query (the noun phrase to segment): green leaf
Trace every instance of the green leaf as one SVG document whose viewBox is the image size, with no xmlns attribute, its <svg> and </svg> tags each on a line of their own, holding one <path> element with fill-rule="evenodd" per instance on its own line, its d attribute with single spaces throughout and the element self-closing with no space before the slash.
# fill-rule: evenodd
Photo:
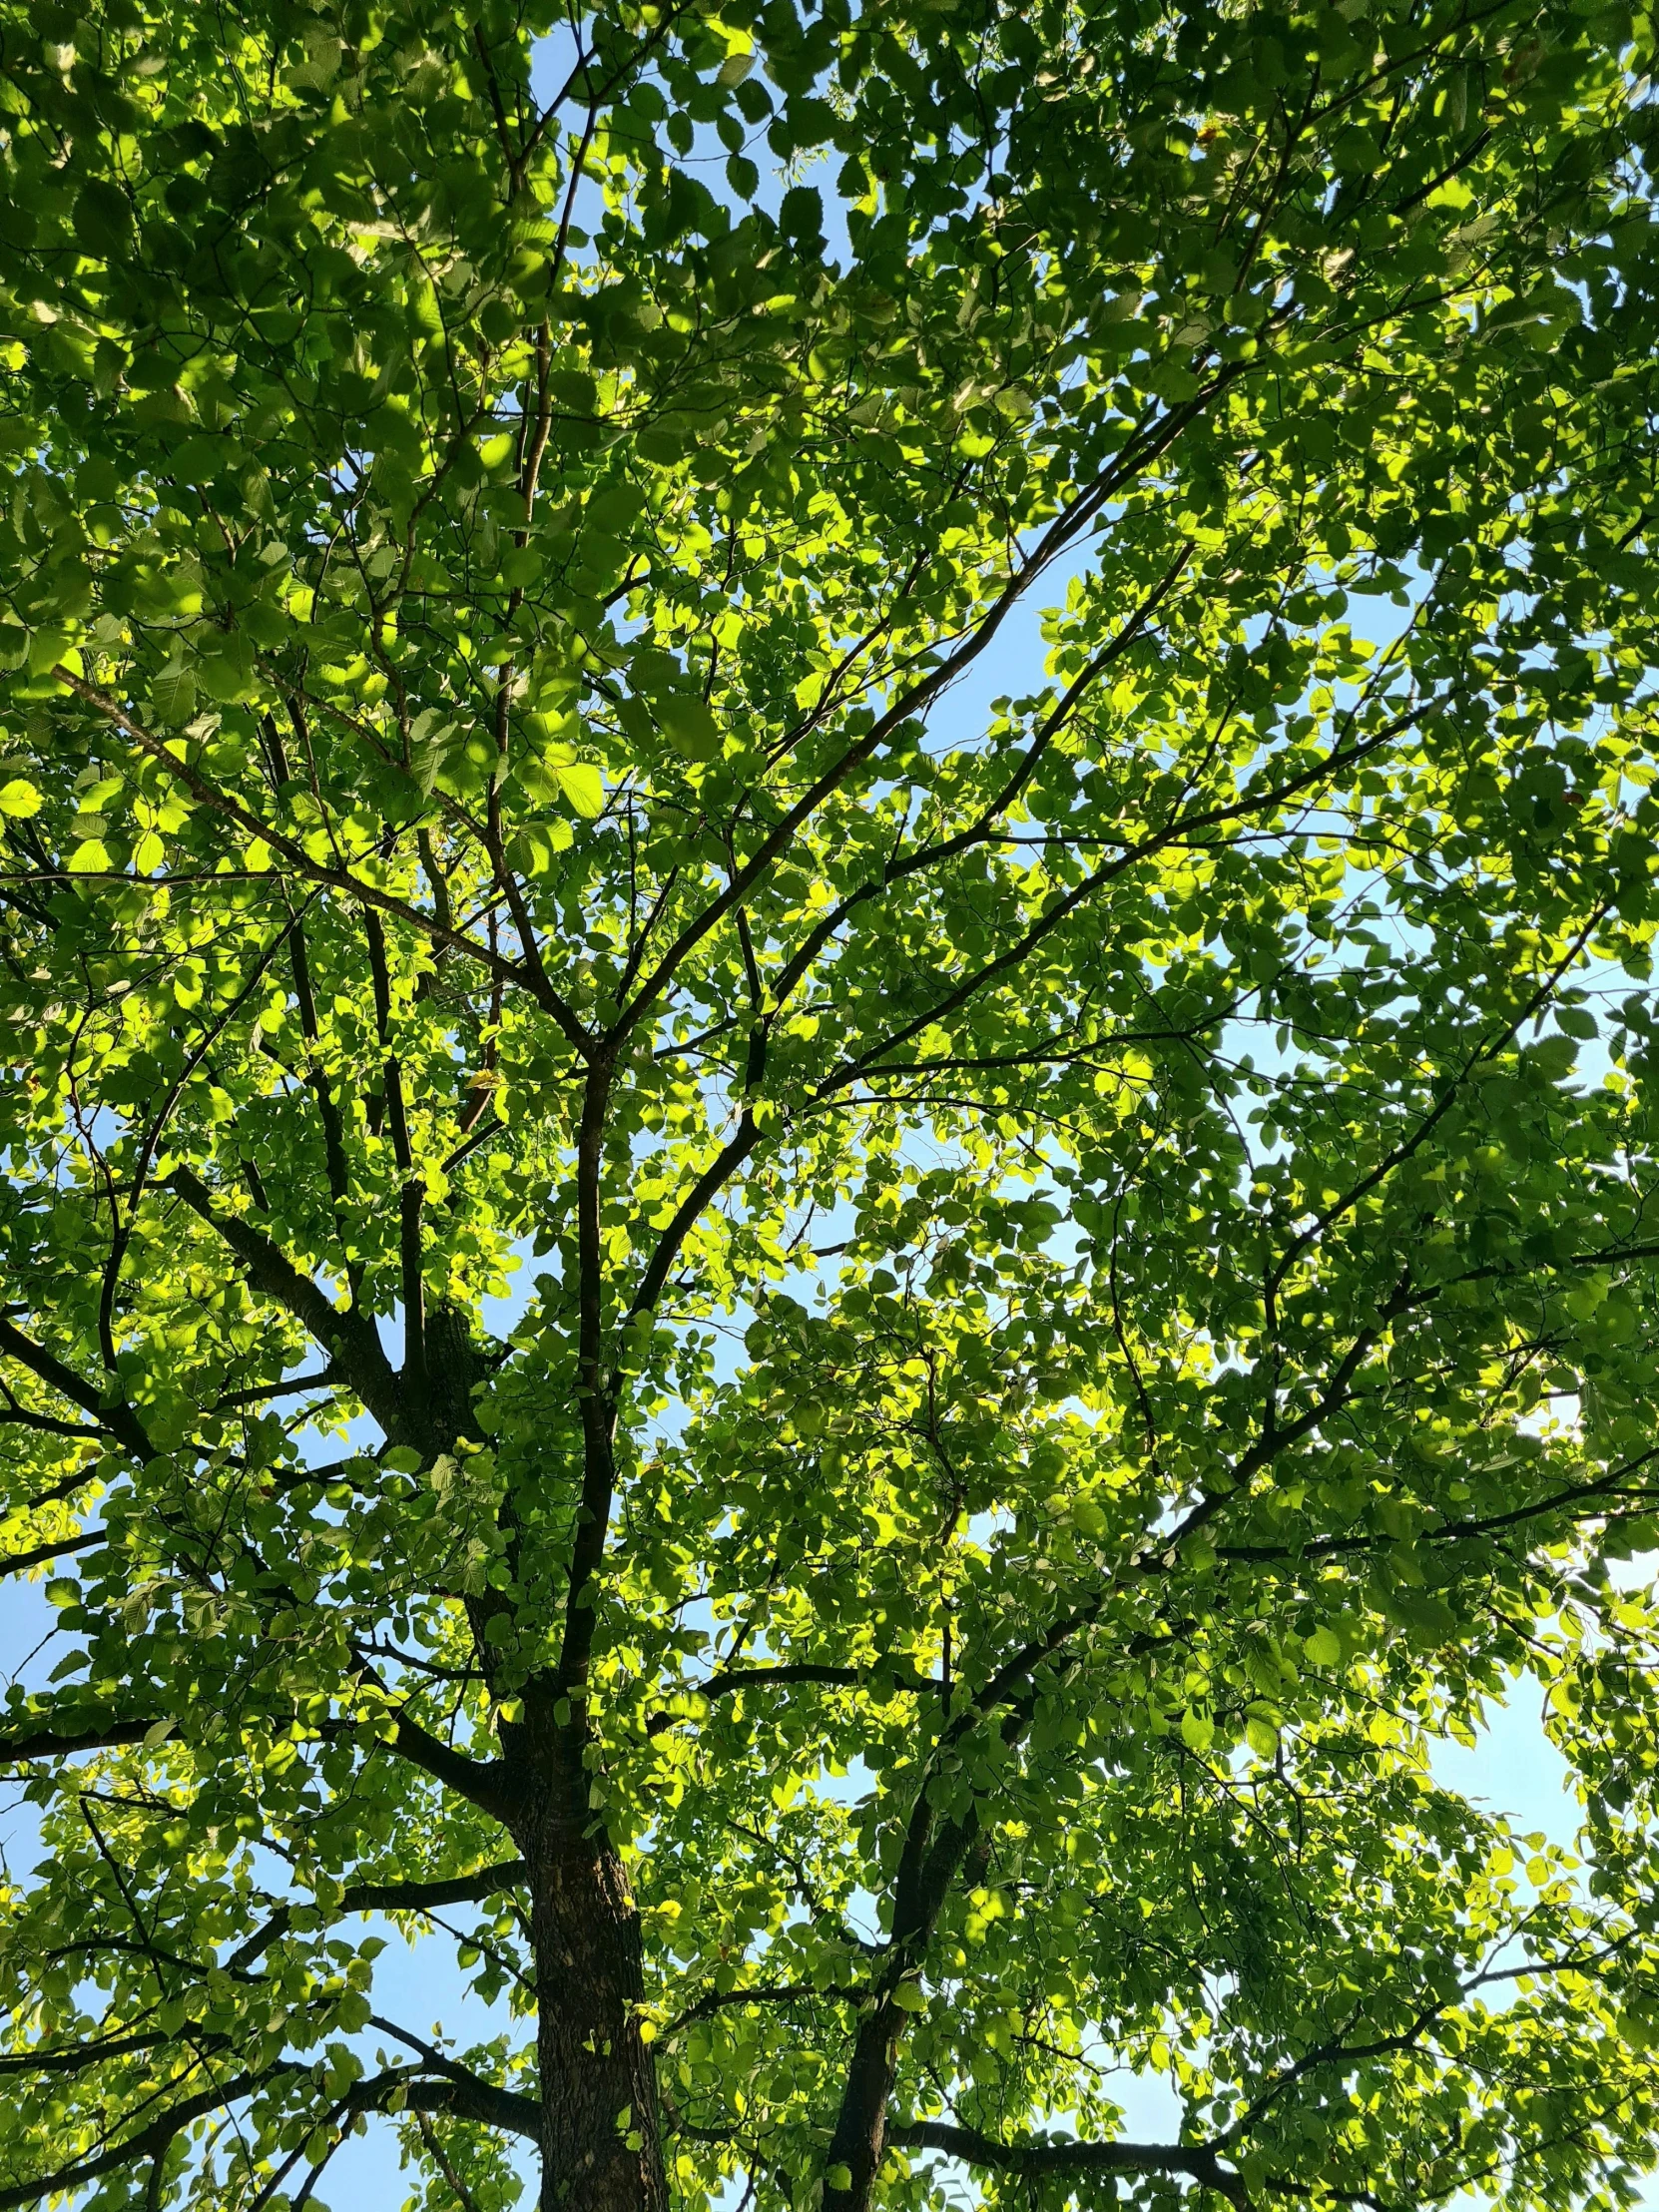
<svg viewBox="0 0 1659 2212">
<path fill-rule="evenodd" d="M 1216 1730 L 1213 1717 L 1190 1705 L 1182 1712 L 1180 1731 L 1183 1742 L 1194 1752 L 1206 1752 L 1214 1742 Z"/>
<path fill-rule="evenodd" d="M 695 762 L 705 762 L 716 756 L 721 744 L 721 733 L 714 715 L 703 701 L 683 693 L 665 693 L 653 701 L 658 721 L 676 750 Z"/>
<path fill-rule="evenodd" d="M 166 727 L 177 727 L 190 720 L 196 711 L 197 699 L 195 674 L 190 668 L 174 663 L 152 678 L 149 689 L 152 709 L 158 721 Z"/>
<path fill-rule="evenodd" d="M 196 665 L 197 682 L 210 699 L 226 703 L 235 703 L 253 696 L 256 688 L 252 639 L 241 629 L 212 635 L 201 649 Z"/>
<path fill-rule="evenodd" d="M 560 764 L 556 771 L 557 780 L 564 797 L 578 814 L 589 819 L 597 817 L 604 808 L 604 790 L 599 771 L 588 763 Z"/>
<path fill-rule="evenodd" d="M 82 185 L 74 203 L 73 224 L 79 241 L 92 252 L 102 257 L 114 259 L 129 250 L 132 232 L 132 210 L 126 195 L 118 186 L 106 180 L 94 178 Z"/>
<path fill-rule="evenodd" d="M 510 866 L 522 873 L 541 876 L 556 869 L 559 855 L 570 847 L 574 837 L 568 820 L 560 818 L 547 822 L 522 823 L 507 843 L 506 853 Z"/>
</svg>

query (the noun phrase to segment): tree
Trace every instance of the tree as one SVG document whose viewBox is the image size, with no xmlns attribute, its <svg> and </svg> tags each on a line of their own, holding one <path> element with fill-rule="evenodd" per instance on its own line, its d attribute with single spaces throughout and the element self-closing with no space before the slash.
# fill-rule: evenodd
<svg viewBox="0 0 1659 2212">
<path fill-rule="evenodd" d="M 1617 2206 L 1659 2136 L 1655 1615 L 1638 1559 L 1659 1540 L 1653 1097 L 1655 291 L 1646 16 L 1544 0 L 1379 0 L 1162 12 L 1129 0 L 620 4 L 559 20 L 502 3 L 4 8 L 4 811 L 3 1568 L 46 1581 L 58 1632 L 0 1734 L 42 1844 L 7 1892 L 0 2205 L 311 2205 L 347 2130 L 394 2126 L 429 2206 L 504 2205 L 528 2153 L 547 2209 L 654 2212 L 672 2202 L 922 2206 L 963 2166 L 987 2203 Z M 1581 1791 L 1583 1864 L 1434 1783 L 1425 1750 L 1531 1681 Z M 383 2015 L 370 1914 L 451 1949 L 505 2024 L 477 2048 Z M 1160 2146 L 1124 2139 L 1117 2067 L 1167 2075 L 1185 2117 Z"/>
</svg>

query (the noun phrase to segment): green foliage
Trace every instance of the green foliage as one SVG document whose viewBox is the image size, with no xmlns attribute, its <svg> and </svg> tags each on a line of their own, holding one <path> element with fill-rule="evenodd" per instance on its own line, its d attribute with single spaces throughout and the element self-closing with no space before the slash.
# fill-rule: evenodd
<svg viewBox="0 0 1659 2212">
<path fill-rule="evenodd" d="M 0 917 L 3 1568 L 43 1580 L 57 1632 L 0 1734 L 45 1846 L 5 1895 L 0 2206 L 311 2205 L 348 2130 L 394 2127 L 422 2205 L 506 2206 L 528 2143 L 546 2207 L 698 2212 L 741 2175 L 763 2205 L 942 2204 L 954 2158 L 992 2203 L 1622 2206 L 1656 2149 L 1655 1617 L 1641 1560 L 1659 1545 L 1653 1008 L 1656 228 L 1646 14 L 1555 0 L 1349 0 L 1160 12 L 1133 0 L 623 3 L 566 19 L 504 3 L 5 4 L 0 7 Z M 1580 1862 L 1436 1785 L 1426 1755 L 1525 1679 L 1541 1685 L 1586 1818 Z M 441 2047 L 375 1997 L 383 1915 L 502 2004 L 494 2043 Z M 1118 2068 L 1165 2075 L 1185 2117 L 1164 2146 L 1122 2140 Z"/>
</svg>

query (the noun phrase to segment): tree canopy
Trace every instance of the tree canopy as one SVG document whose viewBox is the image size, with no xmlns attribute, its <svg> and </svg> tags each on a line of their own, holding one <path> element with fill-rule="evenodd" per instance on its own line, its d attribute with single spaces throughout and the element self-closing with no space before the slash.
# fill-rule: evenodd
<svg viewBox="0 0 1659 2212">
<path fill-rule="evenodd" d="M 315 2208 L 349 2130 L 395 2129 L 421 2205 L 495 2212 L 534 2168 L 544 2212 L 931 2206 L 966 2181 L 988 2206 L 1620 2207 L 1659 2148 L 1655 1614 L 1659 1303 L 1653 1061 L 1656 221 L 1648 15 L 1591 0 L 615 0 L 595 11 L 407 0 L 7 0 L 0 9 L 1 997 L 0 1570 L 46 1582 L 56 1633 L 5 1701 L 0 1749 L 40 1840 L 13 1850 L 0 1944 L 0 2206 Z M 1576 1858 L 1436 1782 L 1427 1752 L 1531 1684 L 1579 1789 Z M 496 2000 L 493 2040 L 387 2014 L 375 1960 L 386 1916 Z M 1182 2117 L 1157 2144 L 1125 2135 L 1125 2080 L 1163 2076 Z"/>
</svg>

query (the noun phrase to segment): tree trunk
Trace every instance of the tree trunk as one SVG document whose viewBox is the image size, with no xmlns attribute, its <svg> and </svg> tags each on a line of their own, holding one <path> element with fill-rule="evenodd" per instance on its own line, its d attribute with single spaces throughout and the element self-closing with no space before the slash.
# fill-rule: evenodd
<svg viewBox="0 0 1659 2212">
<path fill-rule="evenodd" d="M 887 2105 L 894 2078 L 898 2048 L 907 2018 L 902 2010 L 883 1998 L 859 2024 L 827 2165 L 844 2168 L 849 2180 L 845 2187 L 825 2186 L 822 2212 L 866 2212 L 883 2154 Z"/>
<path fill-rule="evenodd" d="M 667 2196 L 661 2149 L 654 2060 L 640 2035 L 637 2005 L 644 1991 L 639 1924 L 624 1866 L 601 1827 L 594 1835 L 577 1730 L 565 1729 L 542 1772 L 547 1784 L 521 1831 L 530 1884 L 538 2004 L 538 2048 L 543 2116 L 541 2212 L 666 2212 Z"/>
<path fill-rule="evenodd" d="M 891 1998 L 891 1984 L 859 2022 L 826 2166 L 845 2170 L 845 2185 L 826 2180 L 821 2212 L 867 2212 L 884 2152 L 887 2110 L 909 2014 Z M 951 1884 L 965 1865 L 983 1870 L 990 1846 L 974 1807 L 935 1834 L 924 1791 L 916 1800 L 894 1887 L 891 1974 L 920 1962 Z"/>
</svg>

